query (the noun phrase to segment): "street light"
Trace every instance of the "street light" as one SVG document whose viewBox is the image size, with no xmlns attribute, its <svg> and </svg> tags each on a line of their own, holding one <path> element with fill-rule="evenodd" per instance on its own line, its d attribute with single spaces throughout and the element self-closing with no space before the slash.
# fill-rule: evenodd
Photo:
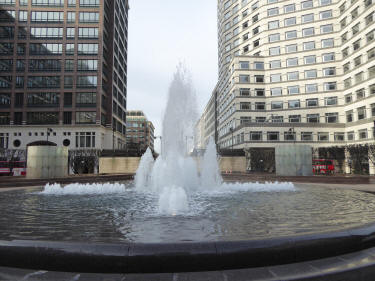
<svg viewBox="0 0 375 281">
<path fill-rule="evenodd" d="M 53 129 L 51 128 L 47 128 L 47 141 L 48 143 L 49 134 L 53 132 Z"/>
<path fill-rule="evenodd" d="M 231 143 L 232 145 L 232 155 L 233 153 L 233 133 L 234 131 L 232 126 L 230 129 L 229 129 L 232 135 Z"/>
</svg>

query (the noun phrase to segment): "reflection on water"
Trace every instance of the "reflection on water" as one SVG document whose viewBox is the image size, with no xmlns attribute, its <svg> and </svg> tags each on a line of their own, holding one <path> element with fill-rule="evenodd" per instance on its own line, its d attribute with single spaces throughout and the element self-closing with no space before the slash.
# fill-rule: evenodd
<svg viewBox="0 0 375 281">
<path fill-rule="evenodd" d="M 1 211 L 0 222 L 1 228 L 0 240 L 25 239 L 67 241 L 120 242 L 130 241 L 135 242 L 212 241 L 217 240 L 241 240 L 336 230 L 342 228 L 348 228 L 375 221 L 375 196 L 357 191 L 299 187 L 296 191 L 253 192 L 247 191 L 204 193 L 191 193 L 188 198 L 190 209 L 182 215 L 170 216 L 161 215 L 158 211 L 158 196 L 154 194 L 140 193 L 129 187 L 122 192 L 109 194 L 63 195 L 47 195 L 32 191 L 15 191 L 1 193 L 0 204 Z"/>
</svg>

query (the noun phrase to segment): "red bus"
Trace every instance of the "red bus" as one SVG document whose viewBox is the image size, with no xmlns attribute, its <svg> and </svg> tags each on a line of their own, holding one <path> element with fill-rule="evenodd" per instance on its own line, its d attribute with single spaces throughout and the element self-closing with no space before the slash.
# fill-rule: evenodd
<svg viewBox="0 0 375 281">
<path fill-rule="evenodd" d="M 335 170 L 334 163 L 334 161 L 333 160 L 325 159 L 313 159 L 313 173 L 316 174 L 333 174 Z"/>
<path fill-rule="evenodd" d="M 26 175 L 26 161 L 0 161 L 0 177 L 1 175 L 8 176 L 22 176 Z"/>
</svg>

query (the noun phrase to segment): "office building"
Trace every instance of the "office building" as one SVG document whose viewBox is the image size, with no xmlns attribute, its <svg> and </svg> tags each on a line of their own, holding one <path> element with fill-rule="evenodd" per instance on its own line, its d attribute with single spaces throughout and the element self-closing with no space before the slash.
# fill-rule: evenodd
<svg viewBox="0 0 375 281">
<path fill-rule="evenodd" d="M 308 144 L 314 147 L 374 142 L 375 96 L 375 31 L 374 16 L 375 6 L 372 0 L 282 0 L 218 0 L 218 19 L 219 77 L 217 86 L 209 101 L 216 95 L 217 142 L 221 149 L 241 149 L 251 147 L 272 147 L 285 143 Z"/>
<path fill-rule="evenodd" d="M 65 146 L 71 149 L 101 149 L 124 148 L 126 141 L 127 62 L 128 18 L 128 0 L 0 0 L 0 148 L 23 149 L 29 144 L 48 140 L 58 146 Z"/>
<path fill-rule="evenodd" d="M 155 141 L 154 131 L 155 129 L 153 123 L 149 121 L 143 112 L 138 110 L 128 110 L 126 114 L 127 114 L 127 131 L 126 135 L 127 141 L 127 145 L 130 149 L 135 146 L 137 148 L 142 152 L 146 150 L 149 147 L 154 152 L 154 139 Z"/>
</svg>

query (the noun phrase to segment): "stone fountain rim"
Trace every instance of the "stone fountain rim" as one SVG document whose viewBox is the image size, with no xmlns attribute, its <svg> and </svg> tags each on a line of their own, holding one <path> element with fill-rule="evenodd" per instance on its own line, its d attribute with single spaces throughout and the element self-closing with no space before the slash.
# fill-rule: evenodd
<svg viewBox="0 0 375 281">
<path fill-rule="evenodd" d="M 14 240 L 10 241 L 0 240 L 0 266 L 53 271 L 97 273 L 149 273 L 182 272 L 224 270 L 270 266 L 295 263 L 331 257 L 363 250 L 375 246 L 375 222 L 358 227 L 329 232 L 303 235 L 240 241 L 192 242 L 166 243 L 98 243 L 64 242 L 21 240 Z"/>
</svg>

